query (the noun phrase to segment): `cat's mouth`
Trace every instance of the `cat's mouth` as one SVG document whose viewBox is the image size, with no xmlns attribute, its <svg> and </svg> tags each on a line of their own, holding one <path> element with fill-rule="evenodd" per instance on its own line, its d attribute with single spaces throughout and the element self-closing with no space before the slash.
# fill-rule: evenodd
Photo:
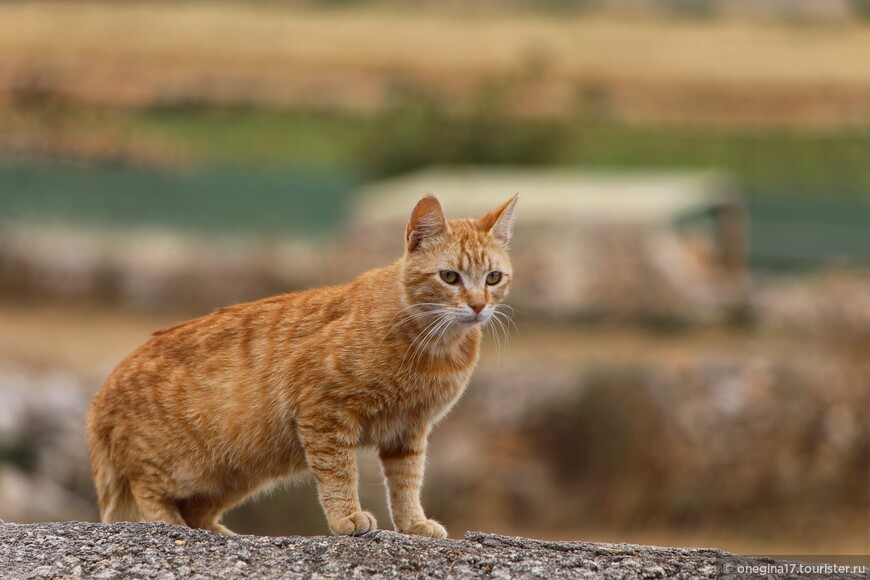
<svg viewBox="0 0 870 580">
<path fill-rule="evenodd" d="M 471 326 L 486 323 L 490 319 L 491 315 L 487 313 L 482 312 L 475 314 L 470 314 L 463 316 L 458 319 L 458 322 Z"/>
</svg>

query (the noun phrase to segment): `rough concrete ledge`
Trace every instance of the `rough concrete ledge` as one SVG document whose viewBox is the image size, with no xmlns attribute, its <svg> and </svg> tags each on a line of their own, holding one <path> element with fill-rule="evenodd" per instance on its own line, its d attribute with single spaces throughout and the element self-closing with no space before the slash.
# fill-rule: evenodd
<svg viewBox="0 0 870 580">
<path fill-rule="evenodd" d="M 297 537 L 221 536 L 213 533 L 157 523 L 124 523 L 108 525 L 78 522 L 31 524 L 0 524 L 0 577 L 13 579 L 48 578 L 311 578 L 315 579 L 338 578 L 547 578 L 726 578 L 727 564 L 774 562 L 741 558 L 718 550 L 661 548 L 621 544 L 602 544 L 579 542 L 550 542 L 470 532 L 461 540 L 434 540 L 380 531 L 360 537 Z M 798 578 L 857 578 L 863 576 L 802 574 Z"/>
</svg>

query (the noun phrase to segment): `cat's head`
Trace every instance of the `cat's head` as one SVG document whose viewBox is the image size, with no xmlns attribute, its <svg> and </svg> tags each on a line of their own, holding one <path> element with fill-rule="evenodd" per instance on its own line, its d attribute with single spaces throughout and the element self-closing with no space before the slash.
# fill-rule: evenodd
<svg viewBox="0 0 870 580">
<path fill-rule="evenodd" d="M 493 316 L 497 305 L 507 297 L 512 277 L 512 270 L 508 249 L 512 229 L 514 208 L 518 199 L 516 195 L 500 207 L 482 217 L 447 221 L 439 201 L 433 196 L 428 196 L 419 201 L 412 213 L 406 229 L 406 250 L 404 260 L 404 285 L 409 302 L 430 308 L 443 310 L 452 322 L 469 327 L 488 322 Z"/>
</svg>

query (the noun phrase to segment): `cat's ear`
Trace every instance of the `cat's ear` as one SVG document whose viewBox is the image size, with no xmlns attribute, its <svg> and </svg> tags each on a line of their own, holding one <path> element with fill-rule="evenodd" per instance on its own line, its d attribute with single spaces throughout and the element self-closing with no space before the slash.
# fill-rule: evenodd
<svg viewBox="0 0 870 580">
<path fill-rule="evenodd" d="M 506 245 L 507 245 L 511 238 L 513 223 L 513 214 L 516 203 L 518 200 L 518 194 L 515 194 L 510 200 L 497 209 L 487 214 L 478 220 L 482 230 L 488 232 L 494 237 Z"/>
<path fill-rule="evenodd" d="M 427 195 L 416 204 L 406 228 L 406 237 L 407 251 L 412 252 L 419 247 L 421 243 L 442 233 L 449 232 L 449 228 L 439 201 L 433 195 Z"/>
</svg>

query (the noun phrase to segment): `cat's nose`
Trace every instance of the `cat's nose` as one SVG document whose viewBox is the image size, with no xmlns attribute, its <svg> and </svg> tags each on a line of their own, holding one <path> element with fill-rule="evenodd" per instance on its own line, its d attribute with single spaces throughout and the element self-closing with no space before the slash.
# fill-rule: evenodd
<svg viewBox="0 0 870 580">
<path fill-rule="evenodd" d="M 479 314 L 482 311 L 486 304 L 483 302 L 475 302 L 473 303 L 468 303 L 469 307 L 473 310 L 475 314 Z"/>
</svg>

